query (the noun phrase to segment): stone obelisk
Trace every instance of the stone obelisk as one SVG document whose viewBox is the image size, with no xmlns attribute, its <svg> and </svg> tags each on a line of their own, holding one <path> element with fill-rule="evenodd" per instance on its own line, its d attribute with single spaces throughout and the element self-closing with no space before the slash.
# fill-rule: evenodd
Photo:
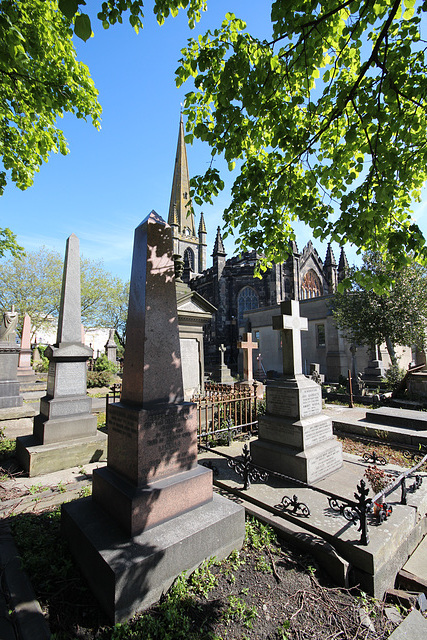
<svg viewBox="0 0 427 640">
<path fill-rule="evenodd" d="M 31 332 L 31 319 L 29 315 L 25 313 L 21 336 L 21 342 L 19 354 L 17 374 L 18 381 L 20 382 L 22 388 L 23 383 L 33 383 L 35 380 L 35 373 L 31 365 L 31 342 L 30 338 Z"/>
<path fill-rule="evenodd" d="M 113 621 L 120 621 L 155 602 L 180 572 L 191 569 L 210 556 L 223 557 L 242 544 L 244 533 L 243 508 L 213 494 L 211 471 L 197 464 L 197 429 L 195 405 L 184 401 L 171 229 L 153 210 L 135 231 L 121 401 L 109 406 L 107 422 L 108 432 L 108 466 L 94 471 L 92 498 L 63 505 L 63 528 L 70 542 L 74 554 L 92 589 Z"/>
<path fill-rule="evenodd" d="M 97 431 L 97 419 L 91 412 L 93 402 L 87 395 L 87 361 L 93 350 L 81 343 L 81 308 L 79 239 L 73 234 L 67 239 L 56 344 L 46 348 L 45 354 L 49 360 L 47 394 L 40 400 L 40 413 L 34 419 L 33 435 L 17 438 L 17 455 L 20 462 L 30 476 L 50 472 L 99 460 L 106 452 L 106 435 Z"/>
<path fill-rule="evenodd" d="M 302 374 L 301 331 L 308 329 L 308 320 L 299 315 L 299 301 L 283 301 L 280 306 L 281 314 L 273 317 L 273 329 L 281 332 L 283 363 L 283 377 L 275 381 L 268 381 L 266 391 L 266 415 L 259 417 L 259 438 L 251 443 L 251 453 L 254 464 L 272 470 L 308 483 L 314 483 L 342 467 L 342 446 L 333 436 L 331 419 L 322 412 L 321 387 L 315 382 Z"/>
</svg>

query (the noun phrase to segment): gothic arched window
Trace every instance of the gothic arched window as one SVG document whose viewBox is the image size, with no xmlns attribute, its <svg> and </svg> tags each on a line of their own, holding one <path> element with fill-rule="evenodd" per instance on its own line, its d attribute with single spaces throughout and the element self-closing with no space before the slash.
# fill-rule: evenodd
<svg viewBox="0 0 427 640">
<path fill-rule="evenodd" d="M 243 313 L 248 310 L 258 308 L 259 304 L 258 296 L 254 289 L 250 287 L 245 287 L 238 293 L 238 322 L 240 326 L 243 322 Z"/>
<path fill-rule="evenodd" d="M 191 271 L 194 272 L 195 259 L 193 250 L 190 248 L 186 248 L 184 252 L 184 268 L 190 268 Z"/>
<path fill-rule="evenodd" d="M 301 298 L 306 299 L 318 297 L 322 295 L 322 289 L 321 282 L 319 278 L 313 269 L 310 269 L 305 275 L 302 282 L 301 289 Z"/>
</svg>

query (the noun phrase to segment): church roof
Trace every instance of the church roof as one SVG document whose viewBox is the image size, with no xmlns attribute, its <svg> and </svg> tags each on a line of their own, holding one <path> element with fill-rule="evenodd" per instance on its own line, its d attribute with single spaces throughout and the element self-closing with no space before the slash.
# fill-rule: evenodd
<svg viewBox="0 0 427 640">
<path fill-rule="evenodd" d="M 186 227 L 189 231 L 189 235 L 196 238 L 194 218 L 194 214 L 190 211 L 189 203 L 190 197 L 190 183 L 188 165 L 184 135 L 184 127 L 182 113 L 181 113 L 173 179 L 168 221 L 169 225 L 178 225 L 178 232 L 183 234 Z"/>
</svg>

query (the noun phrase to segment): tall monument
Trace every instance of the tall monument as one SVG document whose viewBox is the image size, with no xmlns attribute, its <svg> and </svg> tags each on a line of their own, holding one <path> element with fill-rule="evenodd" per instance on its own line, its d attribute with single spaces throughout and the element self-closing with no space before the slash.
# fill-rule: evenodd
<svg viewBox="0 0 427 640">
<path fill-rule="evenodd" d="M 30 476 L 51 472 L 99 460 L 106 452 L 106 434 L 97 431 L 97 418 L 91 413 L 92 399 L 87 396 L 87 361 L 93 350 L 81 343 L 81 308 L 79 240 L 73 233 L 68 239 L 66 245 L 56 345 L 51 345 L 44 351 L 49 363 L 46 397 L 40 399 L 40 413 L 34 419 L 33 436 L 17 437 L 17 456 L 21 464 Z"/>
<path fill-rule="evenodd" d="M 292 300 L 281 302 L 281 315 L 273 317 L 273 329 L 281 332 L 283 364 L 283 377 L 277 380 L 267 382 L 266 395 L 266 415 L 259 417 L 259 438 L 250 444 L 253 463 L 308 483 L 314 483 L 342 467 L 342 446 L 333 436 L 331 419 L 322 412 L 321 387 L 315 382 L 302 374 L 301 331 L 308 329 L 308 320 L 299 316 L 299 302 Z"/>
<path fill-rule="evenodd" d="M 210 556 L 224 557 L 232 550 L 241 546 L 244 535 L 244 509 L 213 493 L 211 471 L 197 464 L 196 404 L 184 401 L 171 229 L 153 210 L 135 231 L 121 401 L 109 406 L 107 422 L 108 432 L 108 464 L 94 472 L 92 498 L 63 505 L 63 526 L 74 554 L 93 591 L 112 620 L 119 621 L 154 603 L 182 571 L 191 570 Z"/>
</svg>

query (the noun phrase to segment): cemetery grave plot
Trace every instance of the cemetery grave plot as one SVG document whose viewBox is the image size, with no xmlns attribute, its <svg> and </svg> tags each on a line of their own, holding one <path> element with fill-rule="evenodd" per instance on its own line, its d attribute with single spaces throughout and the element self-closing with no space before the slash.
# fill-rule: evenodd
<svg viewBox="0 0 427 640">
<path fill-rule="evenodd" d="M 391 608 L 396 615 L 397 610 L 362 593 L 334 587 L 312 557 L 301 554 L 288 545 L 279 542 L 271 529 L 251 519 L 247 520 L 245 545 L 240 552 L 234 552 L 222 563 L 207 563 L 190 577 L 180 576 L 159 603 L 127 623 L 114 627 L 110 626 L 72 561 L 67 545 L 60 533 L 59 508 L 39 514 L 22 514 L 12 519 L 11 524 L 20 553 L 52 632 L 57 639 L 110 640 L 137 638 L 201 640 L 208 638 L 291 640 L 341 638 L 363 639 L 367 637 L 368 629 L 361 621 L 367 615 L 374 631 L 371 636 L 379 640 L 387 638 L 398 622 L 389 620 Z"/>
</svg>

